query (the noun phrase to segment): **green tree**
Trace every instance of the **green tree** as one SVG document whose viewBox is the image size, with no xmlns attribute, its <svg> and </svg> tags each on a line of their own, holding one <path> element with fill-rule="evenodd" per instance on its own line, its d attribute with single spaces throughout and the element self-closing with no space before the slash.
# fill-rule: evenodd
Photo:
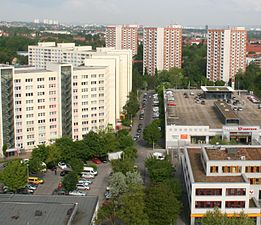
<svg viewBox="0 0 261 225">
<path fill-rule="evenodd" d="M 95 132 L 91 131 L 84 137 L 83 141 L 89 152 L 89 156 L 91 157 L 98 156 L 102 156 L 103 154 L 104 145 L 103 144 L 101 141 L 101 138 L 99 134 Z"/>
<path fill-rule="evenodd" d="M 127 158 L 132 160 L 136 160 L 135 159 L 137 156 L 137 149 L 134 147 L 128 146 L 130 147 L 126 147 L 123 151 L 124 156 L 122 156 L 126 159 Z"/>
<path fill-rule="evenodd" d="M 111 225 L 116 225 L 117 217 L 117 205 L 114 203 L 116 203 L 112 198 L 111 200 L 104 202 L 102 206 L 99 209 L 97 214 L 96 223 L 98 224 L 102 224 L 100 223 L 105 222 Z"/>
<path fill-rule="evenodd" d="M 123 108 L 127 116 L 127 118 L 131 118 L 136 114 L 139 109 L 139 102 L 137 96 L 135 92 L 130 92 L 128 98 L 128 100 L 126 104 Z"/>
<path fill-rule="evenodd" d="M 44 167 L 43 168 L 42 161 L 38 158 L 34 157 L 30 159 L 29 162 L 29 171 L 35 173 L 41 172 L 42 171 Z"/>
<path fill-rule="evenodd" d="M 72 170 L 78 174 L 82 172 L 83 170 L 84 164 L 81 160 L 76 158 L 72 158 L 69 162 L 70 166 L 71 166 Z"/>
<path fill-rule="evenodd" d="M 149 176 L 152 182 L 162 182 L 172 177 L 172 165 L 169 158 L 167 156 L 165 160 L 159 160 L 154 157 L 150 157 L 146 159 L 145 164 L 148 170 Z"/>
<path fill-rule="evenodd" d="M 63 186 L 65 190 L 69 192 L 74 190 L 78 181 L 78 177 L 76 172 L 73 171 L 71 172 L 66 175 L 65 176 L 63 180 L 62 181 Z"/>
<path fill-rule="evenodd" d="M 128 186 L 131 185 L 142 185 L 143 183 L 143 181 L 141 177 L 140 173 L 136 172 L 132 172 L 130 171 L 126 173 L 126 183 Z"/>
<path fill-rule="evenodd" d="M 215 224 L 216 225 L 255 225 L 255 221 L 245 215 L 242 211 L 239 216 L 239 217 L 235 215 L 232 217 L 227 217 L 227 215 L 222 213 L 221 212 L 218 208 L 216 208 L 212 211 L 208 211 L 205 215 L 201 220 L 201 224 L 204 225 L 211 225 Z"/>
<path fill-rule="evenodd" d="M 123 173 L 119 172 L 115 172 L 117 173 L 113 173 L 113 174 L 110 178 L 109 183 L 111 195 L 115 198 L 120 196 L 120 195 L 124 193 L 128 190 L 128 186 L 126 182 L 126 177 Z"/>
<path fill-rule="evenodd" d="M 21 160 L 13 160 L 15 161 L 10 161 L 2 172 L 1 171 L 0 177 L 1 181 L 11 190 L 13 191 L 17 191 L 18 189 L 22 188 L 26 185 L 27 181 L 27 166 L 24 164 L 19 161 Z"/>
<path fill-rule="evenodd" d="M 8 148 L 7 144 L 4 144 L 2 148 L 3 156 L 6 157 L 7 156 L 6 151 Z"/>
<path fill-rule="evenodd" d="M 160 140 L 161 134 L 159 127 L 160 123 L 160 121 L 159 120 L 155 120 L 146 127 L 145 128 L 143 132 L 143 137 L 146 142 L 151 145 L 153 145 L 153 149 L 154 148 L 154 144 L 158 142 Z"/>
<path fill-rule="evenodd" d="M 115 160 L 111 160 L 111 163 L 112 169 L 114 173 L 121 172 L 124 174 L 125 174 L 129 171 L 134 171 L 134 161 L 132 159 L 126 158 L 128 159 L 121 159 Z"/>
<path fill-rule="evenodd" d="M 146 212 L 148 216 L 150 225 L 175 224 L 177 218 L 180 213 L 181 209 L 181 204 L 174 193 L 171 190 L 166 184 L 162 183 L 158 183 L 151 185 L 146 191 L 145 203 L 146 209 L 145 213 Z"/>
<path fill-rule="evenodd" d="M 48 155 L 46 161 L 47 164 L 53 163 L 51 164 L 56 164 L 62 159 L 61 154 L 61 149 L 55 145 L 49 145 L 48 147 L 47 145 Z"/>
<path fill-rule="evenodd" d="M 128 147 L 132 147 L 134 144 L 134 142 L 131 136 L 129 135 L 121 135 L 117 137 L 118 141 L 118 147 L 121 151 L 122 150 Z"/>
<path fill-rule="evenodd" d="M 145 212 L 145 207 L 144 198 L 145 194 L 144 193 L 144 189 L 142 185 L 136 185 L 129 185 L 128 192 L 127 192 L 123 194 L 119 197 L 119 204 L 120 206 L 117 214 L 119 218 L 123 223 L 123 224 L 138 225 L 149 225 L 148 217 L 147 216 Z"/>
<path fill-rule="evenodd" d="M 58 139 L 56 139 L 55 144 L 60 150 L 61 154 L 61 158 L 66 161 L 70 161 L 69 160 L 76 157 L 76 152 L 74 148 L 74 143 L 71 137 L 65 136 Z"/>
<path fill-rule="evenodd" d="M 32 158 L 36 158 L 42 161 L 42 162 L 46 162 L 48 155 L 48 147 L 44 145 L 38 145 L 37 147 L 33 149 L 32 154 Z"/>
</svg>

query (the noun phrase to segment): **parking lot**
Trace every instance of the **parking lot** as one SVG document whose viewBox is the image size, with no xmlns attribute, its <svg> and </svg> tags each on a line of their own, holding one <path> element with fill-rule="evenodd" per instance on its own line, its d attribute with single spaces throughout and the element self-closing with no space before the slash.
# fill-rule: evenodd
<svg viewBox="0 0 261 225">
<path fill-rule="evenodd" d="M 175 125 L 208 125 L 212 128 L 221 128 L 223 124 L 219 119 L 214 108 L 214 100 L 205 100 L 205 104 L 196 103 L 195 98 L 196 94 L 203 93 L 199 90 L 193 90 L 193 96 L 187 91 L 175 90 L 174 94 L 176 105 L 177 118 L 175 121 Z M 257 126 L 257 125 L 261 126 L 261 110 L 257 106 L 257 105 L 248 100 L 246 94 L 238 95 L 236 92 L 234 95 L 239 102 L 240 107 L 242 107 L 242 111 L 234 111 L 240 119 L 240 125 Z M 189 97 L 185 99 L 184 94 L 186 91 Z"/>
</svg>

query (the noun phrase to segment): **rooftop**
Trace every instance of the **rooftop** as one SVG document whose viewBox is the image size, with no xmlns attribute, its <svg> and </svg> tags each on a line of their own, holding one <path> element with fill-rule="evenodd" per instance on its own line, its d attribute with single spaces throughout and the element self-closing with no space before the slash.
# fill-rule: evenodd
<svg viewBox="0 0 261 225">
<path fill-rule="evenodd" d="M 222 183 L 228 183 L 235 182 L 239 183 L 245 182 L 242 176 L 206 176 L 205 172 L 200 159 L 201 153 L 202 150 L 199 148 L 189 148 L 187 149 L 191 165 L 191 167 L 193 174 L 195 182 L 199 182 Z"/>
<path fill-rule="evenodd" d="M 228 86 L 201 86 L 201 90 L 208 92 L 208 91 L 211 92 L 231 92 L 235 91 L 230 87 Z"/>
<path fill-rule="evenodd" d="M 21 68 L 19 69 L 15 69 L 14 72 L 15 74 L 28 73 L 43 73 L 48 72 L 52 72 L 54 71 L 43 69 L 27 68 Z"/>
<path fill-rule="evenodd" d="M 215 111 L 214 102 L 217 100 L 204 99 L 205 103 L 204 105 L 197 103 L 195 99 L 194 99 L 197 94 L 202 94 L 202 90 L 188 90 L 184 91 L 178 90 L 173 90 L 176 105 L 175 110 L 175 114 L 176 116 L 171 124 L 187 126 L 208 126 L 211 128 L 220 129 L 224 125 L 219 118 L 216 109 Z M 239 101 L 239 106 L 244 110 L 240 111 L 235 111 L 236 115 L 239 117 L 241 126 L 261 126 L 261 112 L 256 105 L 249 101 L 246 94 L 242 94 L 239 96 L 236 92 L 232 95 Z M 185 98 L 184 93 L 188 93 L 188 98 Z M 193 96 L 189 94 L 193 91 Z"/>
<path fill-rule="evenodd" d="M 79 197 L 67 196 L 39 196 L 35 195 L 31 196 L 27 195 L 0 195 L 0 209 L 1 215 L 5 215 L 0 217 L 0 224 L 8 225 L 19 224 L 48 225 L 46 224 L 65 225 L 69 224 L 71 218 L 72 220 L 72 225 L 86 225 L 90 224 L 97 205 L 98 199 L 96 196 Z"/>
<path fill-rule="evenodd" d="M 227 119 L 239 119 L 236 113 L 234 112 L 236 111 L 233 111 L 232 107 L 225 102 L 223 101 L 217 101 L 213 103 L 215 104 L 215 105 L 222 115 Z"/>
<path fill-rule="evenodd" d="M 260 148 L 256 148 L 248 147 L 250 148 L 233 147 L 235 148 L 227 148 L 223 150 L 211 149 L 205 148 L 206 152 L 208 156 L 209 160 L 242 160 L 242 155 L 244 160 L 261 160 L 261 146 Z"/>
</svg>

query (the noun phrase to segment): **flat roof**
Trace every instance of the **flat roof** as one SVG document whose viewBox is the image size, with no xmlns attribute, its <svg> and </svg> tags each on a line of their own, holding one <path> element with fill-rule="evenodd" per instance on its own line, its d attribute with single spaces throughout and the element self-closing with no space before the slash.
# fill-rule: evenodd
<svg viewBox="0 0 261 225">
<path fill-rule="evenodd" d="M 201 86 L 201 90 L 205 92 L 234 92 L 234 89 L 229 86 Z"/>
<path fill-rule="evenodd" d="M 0 194 L 0 216 L 0 224 L 8 225 L 21 224 L 44 225 L 52 224 L 59 225 L 66 225 L 71 218 L 73 218 L 72 223 L 74 225 L 86 225 L 90 224 L 98 202 L 98 197 L 94 196 L 79 197 L 73 196 L 55 196 L 21 195 L 14 195 Z M 35 215 L 38 211 L 43 215 Z M 74 215 L 75 211 L 77 213 Z"/>
<path fill-rule="evenodd" d="M 224 124 L 222 122 L 219 118 L 216 110 L 213 103 L 217 100 L 208 99 L 204 99 L 205 103 L 204 105 L 196 102 L 195 98 L 197 94 L 203 94 L 202 90 L 176 90 L 172 89 L 175 100 L 176 105 L 175 110 L 175 117 L 172 121 L 171 124 L 186 126 L 209 126 L 210 128 L 221 129 Z M 236 111 L 237 116 L 240 118 L 240 126 L 261 126 L 261 110 L 247 98 L 249 95 L 240 93 L 240 97 L 236 92 L 233 94 L 240 102 L 243 111 Z M 189 97 L 185 99 L 184 93 L 187 93 Z M 190 95 L 190 91 L 194 93 L 194 96 Z M 168 112 L 166 112 L 166 119 L 168 116 Z M 167 101 L 167 99 L 164 100 Z"/>
<path fill-rule="evenodd" d="M 217 101 L 213 103 L 215 104 L 215 105 L 221 114 L 227 119 L 235 119 L 239 120 L 239 118 L 235 112 L 233 111 L 232 107 L 225 102 L 223 101 Z"/>
<path fill-rule="evenodd" d="M 206 148 L 205 149 L 208 156 L 209 160 L 241 160 L 241 157 L 244 156 L 245 158 L 245 160 L 261 160 L 261 146 L 260 148 L 256 148 L 250 147 L 249 148 L 245 147 L 229 147 L 231 148 L 226 148 L 221 150 Z"/>
<path fill-rule="evenodd" d="M 108 67 L 106 66 L 82 66 L 78 67 L 74 67 L 73 70 L 86 70 L 101 69 L 105 69 Z"/>
<path fill-rule="evenodd" d="M 232 182 L 241 183 L 245 182 L 242 176 L 206 176 L 204 169 L 201 162 L 201 154 L 202 150 L 198 148 L 188 148 L 187 150 L 189 157 L 194 178 L 195 182 L 200 182 L 219 183 L 228 183 Z"/>
<path fill-rule="evenodd" d="M 37 73 L 50 72 L 54 72 L 54 71 L 43 69 L 37 69 L 33 68 L 33 69 L 28 68 L 24 68 L 18 69 L 16 68 L 14 71 L 15 74 L 28 73 Z"/>
</svg>

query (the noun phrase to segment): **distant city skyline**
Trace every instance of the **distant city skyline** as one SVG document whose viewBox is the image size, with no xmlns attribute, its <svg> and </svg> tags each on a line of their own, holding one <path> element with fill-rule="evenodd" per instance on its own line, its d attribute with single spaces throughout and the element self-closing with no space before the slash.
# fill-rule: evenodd
<svg viewBox="0 0 261 225">
<path fill-rule="evenodd" d="M 234 26 L 238 25 L 247 26 L 259 26 L 261 22 L 261 0 L 255 0 L 185 0 L 181 1 L 173 0 L 158 1 L 152 0 L 144 0 L 140 1 L 136 0 L 127 0 L 123 1 L 117 0 L 97 0 L 93 1 L 87 0 L 47 0 L 43 1 L 37 0 L 15 0 L 11 1 L 5 0 L 0 0 L 0 20 L 13 21 L 32 21 L 37 18 L 41 20 L 48 18 L 71 24 L 75 23 L 80 24 L 90 23 L 103 24 L 135 24 L 154 25 L 158 26 L 168 24 L 180 24 L 184 26 L 202 26 L 206 24 L 224 26 L 229 25 Z"/>
</svg>

